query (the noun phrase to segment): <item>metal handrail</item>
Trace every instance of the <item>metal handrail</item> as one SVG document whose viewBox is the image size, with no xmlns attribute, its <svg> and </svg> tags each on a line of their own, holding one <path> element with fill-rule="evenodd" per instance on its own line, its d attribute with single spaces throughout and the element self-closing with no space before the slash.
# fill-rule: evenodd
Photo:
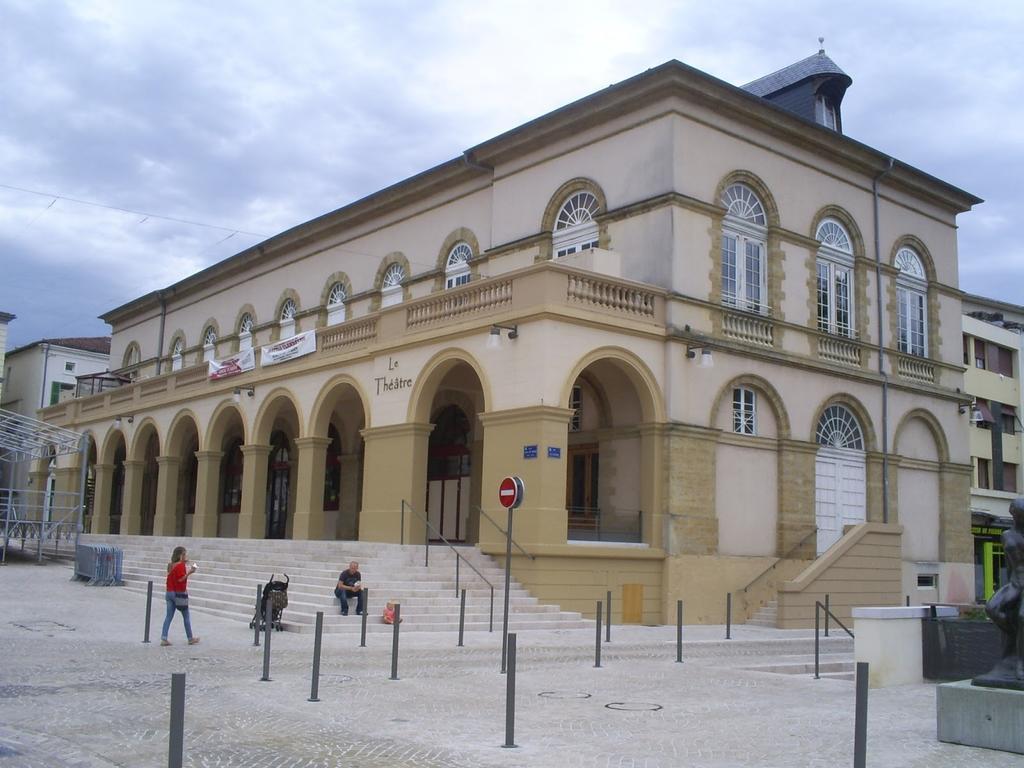
<svg viewBox="0 0 1024 768">
<path fill-rule="evenodd" d="M 592 518 L 595 522 L 594 532 L 597 536 L 597 541 L 622 542 L 626 539 L 603 539 L 605 534 L 633 535 L 634 531 L 628 529 L 607 531 L 602 531 L 602 520 L 608 519 L 601 507 L 566 506 L 569 533 L 573 533 L 573 522 L 580 522 L 580 516 Z M 637 542 L 643 543 L 643 510 L 613 509 L 608 511 L 608 516 L 616 516 L 626 520 L 635 515 L 635 533 Z M 576 527 L 576 532 L 589 529 Z"/>
<path fill-rule="evenodd" d="M 507 536 L 507 532 L 484 511 L 481 507 L 477 506 L 476 510 L 496 528 L 498 529 L 503 536 Z M 520 552 L 531 560 L 535 560 L 535 556 L 529 553 L 513 538 L 512 543 Z"/>
<path fill-rule="evenodd" d="M 458 596 L 460 592 L 460 573 L 459 564 L 461 560 L 465 559 L 467 564 L 490 588 L 490 626 L 489 631 L 493 631 L 493 617 L 494 585 L 467 559 L 433 526 L 428 519 L 418 513 L 411 504 L 402 499 L 402 506 L 401 511 L 404 542 L 404 513 L 406 506 L 415 515 L 423 521 L 428 530 L 425 536 L 425 560 L 424 567 L 428 567 L 429 559 L 429 545 L 430 541 L 429 532 L 433 531 L 440 540 L 449 547 L 456 557 L 456 569 L 455 592 Z"/>
<path fill-rule="evenodd" d="M 827 625 L 828 617 L 832 618 L 850 637 L 855 639 L 854 635 L 828 607 L 828 595 L 826 595 L 826 605 L 819 601 L 815 600 L 815 643 L 814 647 L 815 663 L 815 672 L 814 679 L 820 679 L 819 670 L 819 657 L 820 653 L 819 648 L 820 617 L 822 610 L 825 614 L 826 618 L 826 638 L 827 636 Z"/>
<path fill-rule="evenodd" d="M 777 566 L 779 562 L 786 559 L 794 552 L 806 543 L 807 540 L 816 534 L 818 530 L 816 526 L 795 545 L 788 550 L 785 554 L 778 558 L 770 565 L 753 578 L 741 591 L 746 593 L 749 588 L 763 576 L 769 572 Z"/>
</svg>

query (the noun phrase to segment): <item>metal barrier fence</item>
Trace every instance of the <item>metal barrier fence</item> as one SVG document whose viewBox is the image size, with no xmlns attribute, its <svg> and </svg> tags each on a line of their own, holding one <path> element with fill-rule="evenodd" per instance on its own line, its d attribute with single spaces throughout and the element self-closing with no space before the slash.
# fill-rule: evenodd
<svg viewBox="0 0 1024 768">
<path fill-rule="evenodd" d="M 123 562 L 123 550 L 117 547 L 102 545 L 80 543 L 76 546 L 74 575 L 76 579 L 87 580 L 89 585 L 109 586 L 114 585 L 120 586 L 124 584 L 122 572 Z"/>
</svg>

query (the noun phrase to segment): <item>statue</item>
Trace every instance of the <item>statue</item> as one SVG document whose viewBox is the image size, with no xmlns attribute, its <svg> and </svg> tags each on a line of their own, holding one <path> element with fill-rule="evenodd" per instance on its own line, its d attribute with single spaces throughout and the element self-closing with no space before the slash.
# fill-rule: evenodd
<svg viewBox="0 0 1024 768">
<path fill-rule="evenodd" d="M 1002 542 L 1008 567 L 1008 581 L 987 601 L 985 609 L 990 619 L 1004 633 L 1002 658 L 991 671 L 972 680 L 973 685 L 1024 690 L 1024 527 L 1024 496 L 1014 500 L 1009 507 L 1014 526 L 1003 533 Z"/>
</svg>

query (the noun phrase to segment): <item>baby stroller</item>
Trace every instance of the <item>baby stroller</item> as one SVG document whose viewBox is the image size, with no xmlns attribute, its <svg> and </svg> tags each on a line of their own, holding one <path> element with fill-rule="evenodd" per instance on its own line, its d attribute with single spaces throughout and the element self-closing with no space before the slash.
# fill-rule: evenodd
<svg viewBox="0 0 1024 768">
<path fill-rule="evenodd" d="M 283 609 L 288 605 L 287 591 L 290 580 L 285 573 L 285 581 L 275 580 L 273 573 L 270 580 L 264 585 L 260 602 L 250 623 L 250 629 L 254 629 L 259 621 L 260 631 L 264 631 L 266 627 L 264 615 L 264 607 L 269 603 L 271 611 L 271 628 L 278 631 L 283 631 L 282 618 Z"/>
</svg>

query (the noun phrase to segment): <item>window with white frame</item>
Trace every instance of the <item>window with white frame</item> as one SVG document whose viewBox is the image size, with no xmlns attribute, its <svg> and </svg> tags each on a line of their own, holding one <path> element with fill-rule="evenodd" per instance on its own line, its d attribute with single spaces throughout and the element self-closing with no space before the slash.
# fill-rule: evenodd
<svg viewBox="0 0 1024 768">
<path fill-rule="evenodd" d="M 397 263 L 392 263 L 386 270 L 382 281 L 381 294 L 381 307 L 387 307 L 401 303 L 402 299 L 402 283 L 406 278 L 405 270 L 401 264 Z"/>
<path fill-rule="evenodd" d="M 294 300 L 288 298 L 282 305 L 279 317 L 280 333 L 280 338 L 283 339 L 289 338 L 295 334 L 295 318 L 297 311 L 297 306 Z"/>
<path fill-rule="evenodd" d="M 733 432 L 738 434 L 757 435 L 756 410 L 756 395 L 753 390 L 742 387 L 733 388 Z"/>
<path fill-rule="evenodd" d="M 853 254 L 850 239 L 844 227 L 836 220 L 828 218 L 821 221 L 815 237 L 820 243 L 817 259 L 817 317 L 819 330 L 829 333 L 849 337 L 853 336 Z"/>
<path fill-rule="evenodd" d="M 727 211 L 723 224 L 721 248 L 722 302 L 727 305 L 754 312 L 767 313 L 765 256 L 766 250 L 766 217 L 763 205 L 755 193 L 744 184 L 732 184 L 724 192 L 720 201 Z"/>
<path fill-rule="evenodd" d="M 927 281 L 926 275 L 921 259 L 913 249 L 905 246 L 896 253 L 895 265 L 899 272 L 897 283 L 897 333 L 898 349 L 903 352 L 922 357 L 927 356 L 927 305 L 926 301 Z"/>
<path fill-rule="evenodd" d="M 347 293 L 345 287 L 341 282 L 337 282 L 331 287 L 327 301 L 327 321 L 328 325 L 334 325 L 346 321 L 346 307 L 345 302 L 347 298 Z"/>
<path fill-rule="evenodd" d="M 204 331 L 203 344 L 203 361 L 209 361 L 215 359 L 215 351 L 217 336 L 215 329 L 209 325 Z"/>
<path fill-rule="evenodd" d="M 141 351 L 139 345 L 134 342 L 129 344 L 124 357 L 124 367 L 131 367 L 137 365 L 141 362 Z"/>
<path fill-rule="evenodd" d="M 181 369 L 183 365 L 183 359 L 184 343 L 183 338 L 179 337 L 174 340 L 172 347 L 172 371 L 176 371 Z"/>
<path fill-rule="evenodd" d="M 822 95 L 818 95 L 816 102 L 816 114 L 818 123 L 832 130 L 838 130 L 838 121 L 835 107 L 829 99 Z"/>
<path fill-rule="evenodd" d="M 464 242 L 457 242 L 447 255 L 445 270 L 445 288 L 451 288 L 466 284 L 470 281 L 469 261 L 473 255 L 470 246 Z"/>
<path fill-rule="evenodd" d="M 832 405 L 825 409 L 819 421 L 816 433 L 816 441 L 819 445 L 834 448 L 864 451 L 863 433 L 857 419 L 846 407 L 839 405 Z"/>
<path fill-rule="evenodd" d="M 595 195 L 585 190 L 573 194 L 562 205 L 556 218 L 552 240 L 553 248 L 556 258 L 599 247 L 598 225 L 594 218 L 599 212 L 599 203 Z"/>
<path fill-rule="evenodd" d="M 242 315 L 239 324 L 239 349 L 244 351 L 252 348 L 253 342 L 252 334 L 253 336 L 254 321 L 252 315 L 247 312 Z"/>
</svg>

